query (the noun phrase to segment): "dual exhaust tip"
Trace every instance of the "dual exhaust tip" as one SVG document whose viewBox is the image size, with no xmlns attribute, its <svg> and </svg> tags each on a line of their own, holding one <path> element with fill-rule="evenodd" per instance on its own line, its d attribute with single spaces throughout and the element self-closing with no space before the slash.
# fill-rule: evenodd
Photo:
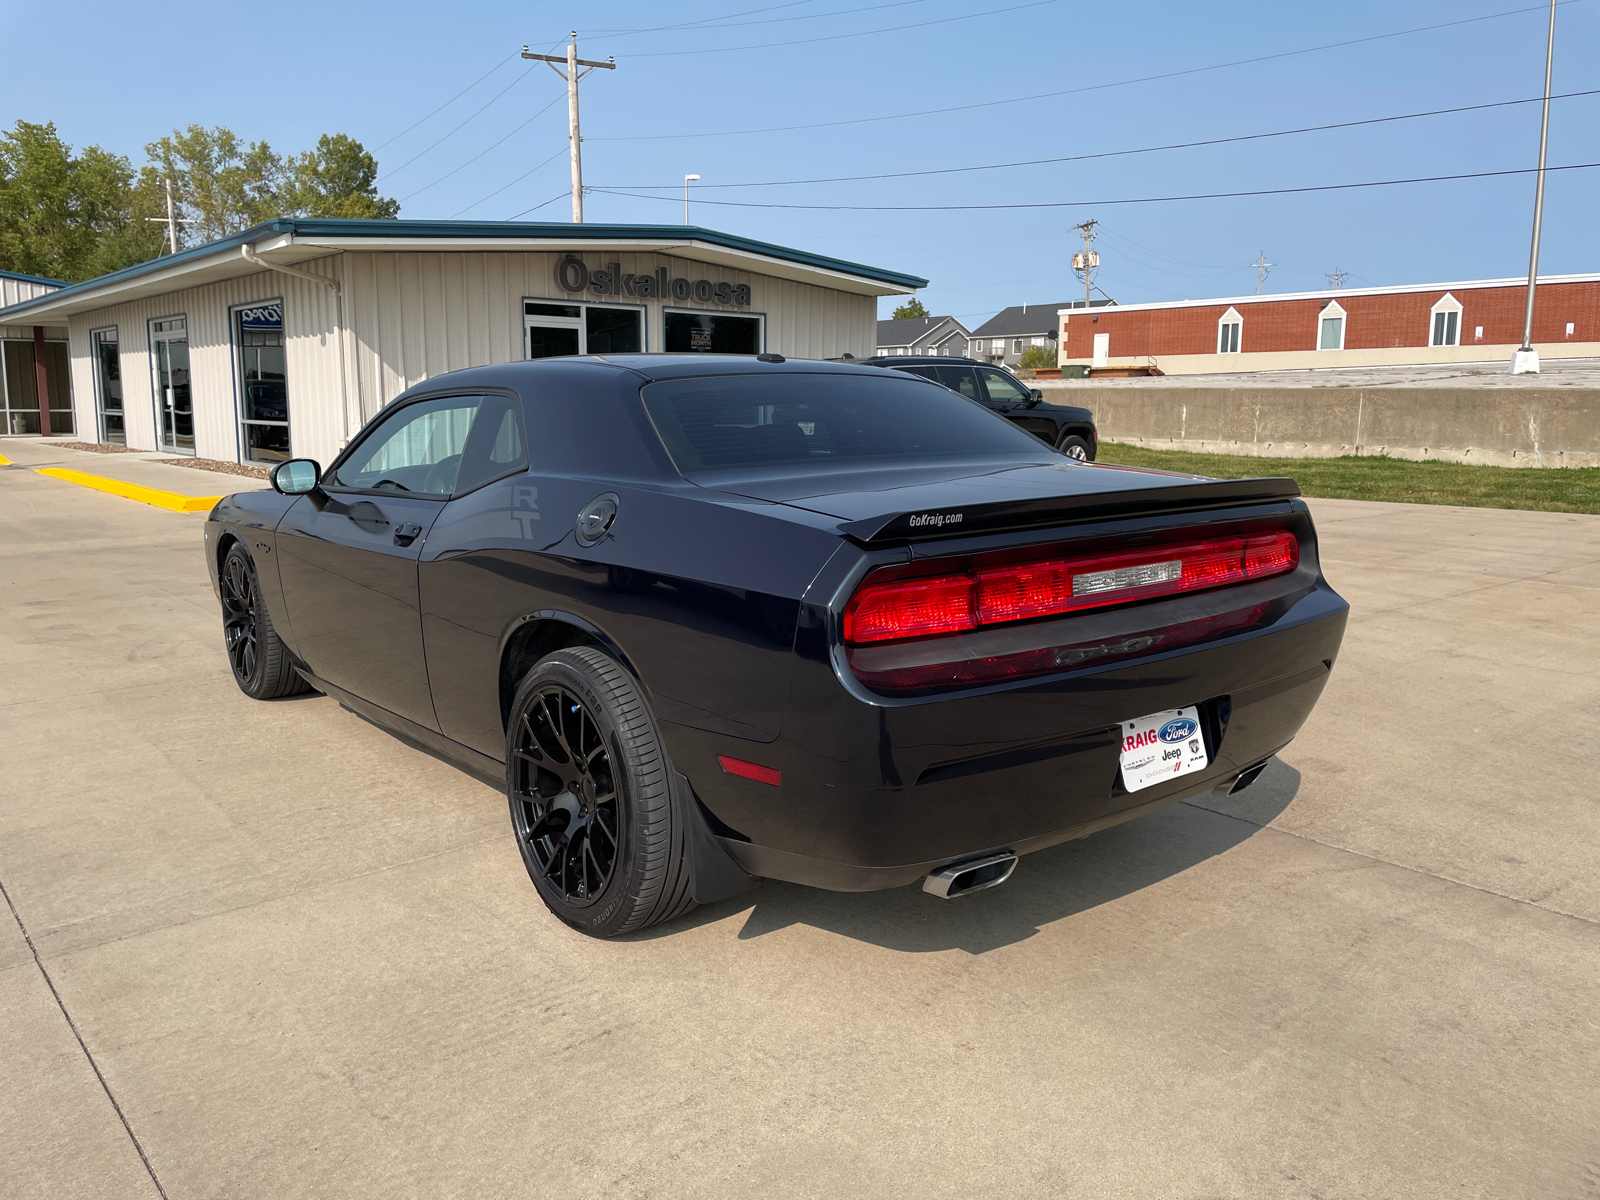
<svg viewBox="0 0 1600 1200">
<path fill-rule="evenodd" d="M 923 891 L 948 901 L 973 892 L 997 886 L 1009 879 L 1017 864 L 1017 854 L 1005 851 L 951 864 L 929 874 L 923 882 Z"/>
</svg>

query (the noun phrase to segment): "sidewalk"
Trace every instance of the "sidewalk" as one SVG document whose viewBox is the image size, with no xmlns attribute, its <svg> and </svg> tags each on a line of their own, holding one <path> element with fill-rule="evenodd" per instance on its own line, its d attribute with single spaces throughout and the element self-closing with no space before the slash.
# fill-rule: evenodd
<svg viewBox="0 0 1600 1200">
<path fill-rule="evenodd" d="M 7 437 L 0 437 L 0 455 L 10 460 L 15 469 L 60 468 L 186 497 L 215 497 L 268 487 L 267 481 L 251 477 L 171 465 L 160 460 L 176 457 L 171 452 L 141 451 L 122 453 L 96 453 L 71 449 L 56 441 L 32 437 Z M 66 481 L 59 481 L 64 486 L 73 486 Z"/>
</svg>

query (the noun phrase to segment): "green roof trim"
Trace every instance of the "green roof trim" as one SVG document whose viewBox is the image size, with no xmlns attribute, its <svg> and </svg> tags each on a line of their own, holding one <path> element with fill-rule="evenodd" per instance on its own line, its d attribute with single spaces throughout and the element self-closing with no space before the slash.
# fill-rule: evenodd
<svg viewBox="0 0 1600 1200">
<path fill-rule="evenodd" d="M 0 277 L 26 283 L 45 285 L 60 288 L 70 286 L 64 281 L 0 269 Z"/>
<path fill-rule="evenodd" d="M 684 241 L 688 240 L 905 288 L 919 289 L 929 285 L 925 278 L 824 256 L 696 226 L 659 225 L 299 218 L 277 218 L 230 236 L 178 251 L 82 283 L 62 285 L 58 290 L 0 310 L 0 316 L 19 315 L 32 306 L 52 303 L 184 263 L 237 251 L 238 247 L 271 236 L 294 235 L 310 238 L 439 239 L 500 239 L 559 240 L 575 243 L 624 239 Z"/>
</svg>

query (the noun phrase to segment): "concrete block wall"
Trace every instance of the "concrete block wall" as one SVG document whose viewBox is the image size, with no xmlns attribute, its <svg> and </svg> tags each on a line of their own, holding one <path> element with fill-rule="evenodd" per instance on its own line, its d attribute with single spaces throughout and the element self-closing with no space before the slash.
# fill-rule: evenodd
<svg viewBox="0 0 1600 1200">
<path fill-rule="evenodd" d="M 1088 382 L 1044 387 L 1046 399 L 1091 408 L 1102 439 L 1154 447 L 1269 457 L 1327 457 L 1369 455 L 1520 467 L 1600 467 L 1600 389 L 1585 388 L 1303 387 L 1096 387 Z"/>
</svg>

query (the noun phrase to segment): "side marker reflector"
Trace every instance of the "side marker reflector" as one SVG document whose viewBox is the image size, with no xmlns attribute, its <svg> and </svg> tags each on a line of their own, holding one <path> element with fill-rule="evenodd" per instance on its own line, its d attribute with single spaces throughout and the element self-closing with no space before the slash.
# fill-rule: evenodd
<svg viewBox="0 0 1600 1200">
<path fill-rule="evenodd" d="M 718 754 L 718 760 L 724 771 L 730 774 L 746 778 L 776 787 L 781 785 L 781 771 L 726 755 Z"/>
</svg>

